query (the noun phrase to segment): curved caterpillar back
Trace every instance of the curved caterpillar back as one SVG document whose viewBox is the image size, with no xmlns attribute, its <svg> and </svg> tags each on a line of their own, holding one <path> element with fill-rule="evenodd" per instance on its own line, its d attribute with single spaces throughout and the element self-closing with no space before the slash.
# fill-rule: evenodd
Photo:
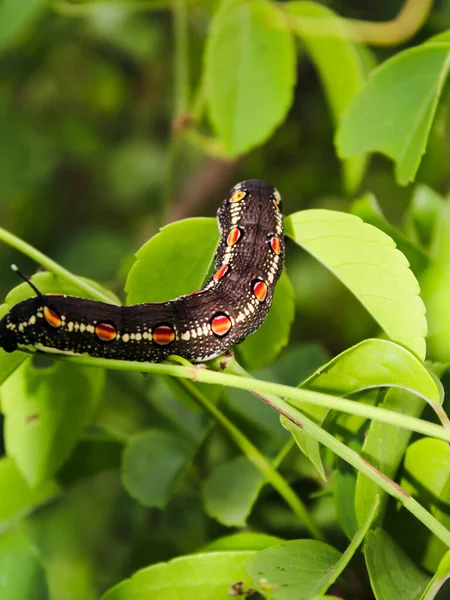
<svg viewBox="0 0 450 600">
<path fill-rule="evenodd" d="M 8 352 L 18 349 L 71 354 L 83 354 L 114 359 L 160 362 L 170 354 L 177 354 L 193 361 L 204 361 L 216 357 L 244 339 L 261 325 L 271 306 L 275 285 L 282 271 L 284 260 L 284 238 L 280 196 L 277 190 L 263 181 L 249 180 L 235 185 L 217 212 L 221 236 L 215 258 L 215 273 L 200 291 L 166 302 L 119 306 L 63 295 L 41 294 L 17 304 L 0 322 L 0 346 Z"/>
</svg>

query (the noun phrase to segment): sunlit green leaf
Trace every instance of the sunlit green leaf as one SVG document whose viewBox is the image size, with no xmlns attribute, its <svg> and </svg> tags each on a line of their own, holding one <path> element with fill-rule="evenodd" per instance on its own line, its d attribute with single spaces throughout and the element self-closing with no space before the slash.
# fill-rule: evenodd
<svg viewBox="0 0 450 600">
<path fill-rule="evenodd" d="M 359 218 L 352 215 L 326 210 L 314 209 L 295 213 L 285 219 L 286 234 L 321 262 L 347 286 L 380 325 L 391 339 L 407 347 L 421 358 L 425 357 L 425 340 L 426 328 L 425 309 L 419 294 L 419 286 L 403 254 L 397 250 L 391 238 L 373 226 L 363 223 Z"/>
<path fill-rule="evenodd" d="M 90 420 L 99 401 L 104 382 L 104 371 L 63 362 L 53 364 L 50 368 L 42 369 L 35 368 L 30 360 L 20 366 L 2 385 L 2 407 L 6 417 L 5 432 L 5 439 L 7 454 L 14 458 L 21 472 L 30 484 L 35 485 L 52 476 L 67 458 Z"/>
<path fill-rule="evenodd" d="M 161 231 L 140 248 L 136 254 L 136 261 L 129 272 L 125 288 L 127 292 L 127 304 L 166 301 L 197 290 L 201 288 L 208 273 L 219 238 L 219 231 L 217 225 L 217 221 L 211 218 L 192 218 L 170 224 L 162 228 Z"/>
<path fill-rule="evenodd" d="M 245 567 L 248 560 L 253 555 L 255 551 L 243 551 L 239 552 L 215 552 L 207 554 L 199 554 L 177 558 L 167 563 L 160 563 L 139 571 L 130 579 L 124 581 L 103 595 L 102 600 L 175 600 L 210 600 L 214 598 L 227 598 L 233 584 L 242 581 L 242 589 L 247 590 L 251 587 L 251 581 L 246 572 Z"/>
<path fill-rule="evenodd" d="M 229 156 L 236 156 L 263 142 L 284 119 L 293 97 L 296 58 L 294 41 L 284 16 L 275 5 L 259 0 L 244 2 L 235 0 L 223 4 L 213 19 L 205 51 L 205 71 L 206 93 L 212 123 Z"/>
<path fill-rule="evenodd" d="M 416 174 L 421 158 L 424 153 L 440 95 L 450 67 L 450 45 L 446 43 L 428 43 L 402 52 L 385 62 L 370 75 L 367 85 L 363 89 L 351 102 L 343 118 L 337 138 L 338 153 L 343 157 L 349 157 L 362 152 L 378 151 L 384 153 L 396 162 L 396 178 L 399 183 L 404 185 L 413 180 Z"/>
</svg>

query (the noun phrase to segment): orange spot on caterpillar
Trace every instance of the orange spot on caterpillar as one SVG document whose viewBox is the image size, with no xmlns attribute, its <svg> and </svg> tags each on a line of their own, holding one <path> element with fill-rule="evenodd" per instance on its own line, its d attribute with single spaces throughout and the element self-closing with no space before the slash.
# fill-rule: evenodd
<svg viewBox="0 0 450 600">
<path fill-rule="evenodd" d="M 156 344 L 161 345 L 167 345 L 171 343 L 175 338 L 175 333 L 171 326 L 164 325 L 160 325 L 153 330 L 152 334 L 153 340 Z"/>
<path fill-rule="evenodd" d="M 279 238 L 276 236 L 272 236 L 272 237 L 270 240 L 270 244 L 273 251 L 276 255 L 279 255 L 281 251 L 281 246 Z"/>
<path fill-rule="evenodd" d="M 230 200 L 233 204 L 234 203 L 241 201 L 244 197 L 245 199 L 246 193 L 242 190 L 238 190 L 231 196 Z"/>
<path fill-rule="evenodd" d="M 222 337 L 227 334 L 230 330 L 232 325 L 230 318 L 226 314 L 222 313 L 218 313 L 211 319 L 211 326 L 213 333 L 219 337 Z"/>
<path fill-rule="evenodd" d="M 260 302 L 264 302 L 265 299 L 267 294 L 268 288 L 266 283 L 261 280 L 256 280 L 253 284 L 253 292 L 255 296 L 258 300 Z"/>
<path fill-rule="evenodd" d="M 108 323 L 99 323 L 95 328 L 95 333 L 98 338 L 102 341 L 109 342 L 113 341 L 117 336 L 117 328 L 112 325 Z"/>
<path fill-rule="evenodd" d="M 62 321 L 59 315 L 54 311 L 47 306 L 44 306 L 43 311 L 44 317 L 47 323 L 51 326 L 55 328 L 57 328 L 61 327 L 62 323 Z"/>
<path fill-rule="evenodd" d="M 236 228 L 231 229 L 228 235 L 227 240 L 227 244 L 228 246 L 232 246 L 237 243 L 241 236 L 241 231 L 238 227 L 234 227 Z"/>
<path fill-rule="evenodd" d="M 55 297 L 59 297 L 63 296 L 63 294 L 57 293 L 46 293 L 45 296 Z"/>
<path fill-rule="evenodd" d="M 223 266 L 219 268 L 216 272 L 213 277 L 214 281 L 219 281 L 223 276 L 224 278 L 225 274 L 229 271 L 229 265 L 223 265 Z"/>
</svg>

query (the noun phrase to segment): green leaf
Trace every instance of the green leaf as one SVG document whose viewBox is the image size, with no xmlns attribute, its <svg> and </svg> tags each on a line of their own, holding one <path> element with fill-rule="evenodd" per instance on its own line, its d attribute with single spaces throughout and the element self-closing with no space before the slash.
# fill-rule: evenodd
<svg viewBox="0 0 450 600">
<path fill-rule="evenodd" d="M 376 227 L 391 237 L 394 241 L 398 249 L 404 254 L 408 261 L 412 270 L 416 276 L 425 269 L 429 262 L 429 258 L 425 253 L 422 248 L 413 242 L 403 233 L 388 222 L 385 217 L 375 197 L 372 193 L 367 193 L 355 201 L 351 206 L 351 213 L 359 217 L 365 222 Z"/>
<path fill-rule="evenodd" d="M 27 515 L 42 504 L 55 497 L 60 492 L 60 488 L 55 481 L 48 481 L 35 488 L 31 489 L 20 473 L 12 460 L 7 457 L 0 458 L 0 531 L 3 531 L 17 520 Z"/>
<path fill-rule="evenodd" d="M 298 387 L 339 396 L 346 396 L 377 387 L 396 387 L 413 392 L 428 402 L 436 412 L 440 412 L 441 399 L 439 390 L 432 376 L 418 359 L 406 349 L 387 340 L 369 339 L 348 349 L 320 368 Z M 321 461 L 318 443 L 315 439 L 288 421 L 282 419 L 282 424 L 291 432 L 300 448 L 315 466 L 324 480 L 325 475 Z M 322 423 L 328 413 L 328 409 L 324 407 L 314 407 L 305 403 L 300 405 L 303 412 L 317 423 Z M 394 458 L 394 448 L 385 444 L 379 450 Z M 392 442 L 399 441 L 408 433 L 404 431 L 399 434 L 392 434 Z M 423 406 L 423 403 L 413 398 L 409 403 L 412 407 Z M 379 437 L 384 426 L 378 422 L 371 425 L 376 428 Z M 371 497 L 378 487 L 369 480 L 367 484 L 371 489 Z M 398 428 L 388 427 L 385 432 L 395 432 Z"/>
<path fill-rule="evenodd" d="M 203 497 L 206 510 L 210 516 L 227 526 L 244 527 L 253 506 L 265 482 L 265 478 L 247 458 L 242 456 L 222 464 L 215 468 L 203 485 Z"/>
<path fill-rule="evenodd" d="M 80 290 L 76 284 L 72 282 L 56 276 L 48 272 L 41 272 L 34 275 L 30 278 L 36 287 L 43 293 L 60 293 L 80 297 Z M 5 298 L 5 302 L 10 308 L 20 302 L 36 295 L 28 283 L 24 282 L 11 290 Z M 120 303 L 117 297 L 114 293 L 107 289 L 97 282 L 86 278 L 80 278 L 108 296 L 116 303 Z M 88 296 L 83 292 L 83 297 Z"/>
<path fill-rule="evenodd" d="M 176 222 L 163 227 L 161 231 L 140 248 L 136 254 L 136 260 L 129 272 L 125 287 L 127 294 L 127 304 L 165 301 L 173 299 L 201 288 L 208 274 L 219 238 L 219 233 L 216 220 L 211 218 L 192 218 Z"/>
<path fill-rule="evenodd" d="M 206 94 L 212 123 L 217 134 L 221 139 L 228 154 L 234 158 L 266 140 L 285 117 L 292 101 L 295 80 L 296 56 L 293 36 L 287 26 L 286 19 L 278 7 L 263 0 L 251 0 L 244 2 L 236 0 L 224 3 L 213 18 L 205 51 L 205 72 Z"/>
<path fill-rule="evenodd" d="M 328 268 L 360 301 L 392 340 L 405 346 L 421 358 L 425 357 L 425 340 L 426 328 L 425 309 L 419 294 L 419 286 L 403 254 L 397 250 L 391 238 L 373 226 L 363 223 L 359 218 L 352 215 L 321 209 L 315 209 L 294 213 L 285 219 L 285 233 Z"/>
<path fill-rule="evenodd" d="M 412 433 L 404 429 L 375 421 L 372 421 L 366 434 L 362 451 L 364 457 L 376 468 L 390 478 L 394 478 L 402 461 Z M 381 499 L 382 510 L 389 497 L 376 483 L 359 472 L 356 480 L 355 509 L 359 523 L 363 522 L 367 514 L 370 510 L 377 494 Z M 400 389 L 390 389 L 379 407 L 392 410 L 401 414 L 417 417 L 421 415 L 425 404 L 422 398 Z"/>
<path fill-rule="evenodd" d="M 404 472 L 401 484 L 405 490 L 423 505 L 446 527 L 450 527 L 450 448 L 448 444 L 439 440 L 428 438 L 423 438 L 410 445 L 406 453 L 404 463 Z M 423 553 L 421 563 L 428 569 L 434 571 L 448 549 L 445 544 L 427 531 L 426 537 L 421 544 Z"/>
<path fill-rule="evenodd" d="M 329 570 L 333 568 L 342 555 L 334 548 L 322 542 L 311 540 L 294 540 L 275 545 L 254 555 L 250 560 L 247 566 L 248 573 L 254 580 L 257 590 L 275 600 L 296 600 L 313 598 L 318 593 L 323 592 L 322 588 L 324 583 L 327 579 Z"/>
<path fill-rule="evenodd" d="M 425 591 L 419 600 L 432 600 L 441 597 L 437 595 L 439 591 L 445 584 L 450 578 L 450 551 L 448 551 L 442 559 L 434 576 L 429 583 Z"/>
<path fill-rule="evenodd" d="M 396 162 L 396 178 L 399 184 L 405 185 L 414 179 L 424 152 L 440 95 L 450 66 L 450 45 L 446 43 L 429 43 L 402 52 L 388 60 L 372 72 L 367 84 L 350 104 L 342 120 L 336 142 L 340 156 L 349 157 L 362 152 L 378 151 L 384 153 Z"/>
<path fill-rule="evenodd" d="M 49 4 L 48 0 L 2 0 L 0 7 L 0 48 L 3 46 L 29 22 L 47 5 Z"/>
<path fill-rule="evenodd" d="M 368 389 L 378 387 L 396 387 L 413 392 L 428 402 L 432 406 L 440 406 L 441 400 L 439 390 L 434 379 L 422 363 L 410 352 L 401 346 L 390 341 L 377 339 L 368 339 L 346 350 L 319 369 L 300 386 L 304 388 L 340 396 L 352 394 Z"/>
<path fill-rule="evenodd" d="M 305 1 L 306 2 L 287 2 L 284 6 L 288 15 L 303 18 L 305 26 L 298 32 L 307 51 L 317 68 L 334 121 L 336 126 L 350 101 L 362 88 L 366 79 L 365 72 L 360 54 L 354 44 L 350 43 L 347 32 L 342 20 L 329 8 L 318 3 Z M 344 160 L 343 166 L 345 186 L 349 193 L 354 192 L 359 186 L 365 171 L 367 157 L 363 154 L 352 158 Z M 318 30 L 326 29 L 326 34 L 316 35 Z M 309 24 L 312 30 L 308 35 Z"/>
<path fill-rule="evenodd" d="M 0 540 L 0 597 L 4 600 L 30 599 L 35 600 L 50 600 L 50 594 L 47 583 L 45 572 L 39 556 L 36 550 L 26 538 L 16 534 L 4 536 Z"/>
<path fill-rule="evenodd" d="M 164 508 L 167 504 L 179 479 L 181 474 L 186 468 L 192 458 L 193 446 L 182 438 L 166 431 L 149 430 L 134 437 L 126 449 L 123 456 L 122 471 L 123 483 L 129 494 L 144 506 Z"/>
<path fill-rule="evenodd" d="M 233 584 L 242 581 L 242 588 L 248 590 L 251 586 L 251 582 L 245 570 L 245 566 L 249 558 L 254 555 L 254 551 L 243 551 L 239 552 L 215 552 L 207 554 L 199 554 L 177 558 L 167 563 L 159 563 L 139 571 L 130 579 L 124 581 L 110 590 L 103 596 L 101 600 L 175 600 L 211 600 L 217 598 L 227 598 Z"/>
<path fill-rule="evenodd" d="M 347 537 L 350 539 L 354 536 L 358 528 L 358 523 L 355 510 L 355 499 L 356 477 L 355 469 L 342 459 L 338 458 L 336 463 L 336 467 L 333 473 L 333 495 L 338 516 L 341 525 Z M 345 444 L 354 450 L 360 451 L 360 444 L 353 439 Z"/>
<path fill-rule="evenodd" d="M 280 422 L 285 429 L 290 432 L 297 445 L 308 459 L 309 459 L 316 469 L 323 481 L 327 481 L 327 477 L 325 471 L 322 461 L 320 450 L 320 446 L 316 439 L 302 430 L 302 429 L 283 416 L 280 416 Z M 327 412 L 326 408 L 323 412 L 324 416 Z M 321 408 L 319 407 L 312 407 L 314 413 L 314 408 Z"/>
<path fill-rule="evenodd" d="M 376 600 L 416 600 L 424 590 L 428 582 L 428 578 L 399 547 L 393 539 L 384 531 L 380 529 L 373 532 L 368 532 L 366 539 L 365 550 L 366 562 L 372 587 Z"/>
<path fill-rule="evenodd" d="M 203 549 L 204 552 L 229 551 L 237 551 L 248 550 L 259 551 L 267 548 L 282 541 L 280 538 L 270 535 L 262 533 L 246 531 L 242 531 L 215 540 L 206 545 Z"/>
<path fill-rule="evenodd" d="M 34 486 L 53 475 L 68 457 L 82 433 L 84 428 L 90 421 L 101 397 L 105 375 L 103 370 L 80 366 L 66 362 L 59 362 L 46 369 L 36 369 L 30 361 L 26 361 L 2 385 L 2 407 L 6 416 L 5 439 L 7 454 L 13 458 L 27 481 Z"/>
<path fill-rule="evenodd" d="M 262 326 L 253 334 L 246 339 L 238 348 L 239 357 L 242 357 L 246 368 L 250 370 L 256 370 L 267 364 L 271 364 L 276 358 L 280 352 L 288 343 L 290 332 L 294 318 L 295 306 L 293 289 L 285 270 L 276 285 L 272 306 Z"/>
<path fill-rule="evenodd" d="M 429 244 L 431 239 L 433 230 L 440 211 L 444 202 L 444 198 L 434 190 L 424 184 L 420 184 L 415 187 L 408 210 L 408 216 L 419 238 L 425 245 Z"/>
<path fill-rule="evenodd" d="M 450 305 L 448 301 L 450 290 L 450 254 L 448 242 L 448 236 L 450 232 L 450 202 L 446 201 L 442 205 L 438 215 L 435 221 L 430 252 L 432 257 L 432 262 L 429 268 L 423 275 L 421 279 L 422 294 L 427 308 L 427 316 L 429 327 L 428 340 L 430 359 L 445 362 L 450 362 Z"/>
</svg>

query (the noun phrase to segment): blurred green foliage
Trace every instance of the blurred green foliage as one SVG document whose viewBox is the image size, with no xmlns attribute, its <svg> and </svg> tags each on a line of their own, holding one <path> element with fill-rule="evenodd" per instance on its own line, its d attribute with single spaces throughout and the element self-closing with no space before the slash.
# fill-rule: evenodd
<svg viewBox="0 0 450 600">
<path fill-rule="evenodd" d="M 337 158 L 333 140 L 341 114 L 373 65 L 399 54 L 399 48 L 339 48 L 356 65 L 350 94 L 332 95 L 340 63 L 328 72 L 319 48 L 296 37 L 297 55 L 282 39 L 283 65 L 277 64 L 277 53 L 267 54 L 273 78 L 266 85 L 296 81 L 283 92 L 284 113 L 275 114 L 270 94 L 259 107 L 251 82 L 237 78 L 238 57 L 232 55 L 202 86 L 203 65 L 215 57 L 204 59 L 206 39 L 216 22 L 218 3 L 209 0 L 173 1 L 87 2 L 3 0 L 0 9 L 0 224 L 77 274 L 101 281 L 124 299 L 125 278 L 138 248 L 168 222 L 191 216 L 213 216 L 225 192 L 239 180 L 258 177 L 272 182 L 282 193 L 285 215 L 310 207 L 351 211 L 392 235 L 422 282 L 429 311 L 431 360 L 449 363 L 447 232 L 450 150 L 449 87 L 443 88 L 426 151 L 414 184 L 403 188 L 395 182 L 393 164 L 382 156 L 372 156 L 361 181 L 365 161 L 360 159 L 355 171 Z M 224 433 L 193 405 L 192 398 L 173 381 L 140 378 L 130 373 L 112 374 L 107 377 L 103 403 L 81 425 L 89 424 L 70 457 L 52 478 L 31 491 L 9 458 L 2 458 L 0 484 L 22 496 L 22 501 L 2 507 L 0 568 L 10 581 L 23 577 L 24 589 L 34 589 L 39 600 L 93 600 L 138 569 L 201 549 L 218 538 L 231 530 L 204 505 L 208 481 L 232 472 L 242 458 Z M 350 292 L 319 263 L 289 243 L 286 266 L 295 291 L 295 317 L 289 348 L 259 375 L 296 386 L 337 353 L 378 332 L 376 324 Z M 331 543 L 343 550 L 358 521 L 344 500 L 355 491 L 356 477 L 342 468 L 332 484 L 320 482 L 316 471 L 303 455 L 291 452 L 281 467 Z M 244 392 L 227 392 L 222 410 L 271 461 L 288 438 L 275 412 Z M 229 516 L 229 523 L 246 522 L 250 529 L 289 539 L 307 535 L 303 527 L 270 485 L 263 487 L 258 480 L 251 514 Z M 371 20 L 392 18 L 403 3 L 330 0 L 312 8 L 323 16 L 329 8 L 346 17 Z M 399 535 L 399 551 L 386 532 L 370 533 L 367 552 L 379 557 L 387 546 L 399 562 L 398 574 L 408 573 L 421 594 L 428 580 L 403 554 L 409 543 Z M 33 273 L 37 265 L 2 243 L 0 247 L 0 294 L 3 298 L 18 281 L 7 265 L 16 261 L 24 272 Z M 236 88 L 241 91 L 235 105 L 271 122 L 265 134 L 255 127 L 249 135 L 231 130 L 227 122 Z M 133 463 L 133 453 L 152 450 L 160 435 L 174 454 L 167 458 L 171 473 L 154 463 L 150 481 Z M 347 444 L 360 450 L 363 444 L 361 422 L 345 415 L 328 417 L 327 427 Z M 437 2 L 423 28 L 406 46 L 414 46 L 450 27 L 450 10 L 446 2 Z M 208 41 L 211 54 L 224 36 L 233 51 L 248 6 L 240 18 L 229 12 L 225 30 Z M 421 566 L 435 572 L 443 552 L 426 530 L 423 535 L 429 551 L 413 555 Z M 424 475 L 407 461 L 403 477 L 412 490 Z M 52 449 L 55 471 L 77 439 Z M 320 560 L 335 565 L 337 550 L 313 546 Z M 242 571 L 238 558 L 228 556 L 217 572 Z M 263 22 L 275 5 L 258 2 L 256 23 Z M 367 589 L 364 570 L 354 567 L 355 590 Z M 176 577 L 196 567 L 186 559 L 186 565 L 168 562 Z M 239 543 L 243 554 L 266 546 L 254 539 Z M 443 512 L 420 485 L 417 493 L 438 514 Z M 200 388 L 214 405 L 222 394 L 207 387 Z M 27 455 L 27 444 L 14 440 L 28 463 L 40 458 Z M 409 398 L 394 396 L 383 401 L 397 408 Z M 332 469 L 333 457 L 325 451 L 323 461 L 326 474 Z M 256 31 L 249 48 L 265 43 L 265 37 Z M 15 396 L 2 392 L 4 415 Z M 125 587 L 110 598 L 136 598 Z M 448 489 L 447 481 L 438 469 L 439 489 Z M 180 448 L 169 444 L 174 431 L 180 436 Z M 161 500 L 169 476 L 172 496 Z M 348 590 L 335 589 L 346 598 L 361 598 Z M 359 199 L 364 191 L 371 191 L 373 202 Z M 403 455 L 400 451 L 390 473 L 394 474 Z M 377 564 L 373 561 L 369 575 L 376 580 Z M 406 456 L 410 462 L 418 447 L 413 445 Z M 396 510 L 390 505 L 389 522 L 395 521 Z M 292 15 L 312 9 L 296 6 Z M 224 145 L 212 137 L 223 132 Z M 190 130 L 190 118 L 197 118 L 197 127 Z M 225 102 L 214 106 L 214 94 Z M 447 459 L 443 441 L 438 451 Z M 237 155 L 225 158 L 224 149 Z M 146 572 L 152 583 L 155 571 Z M 372 448 L 372 435 L 364 448 Z"/>
</svg>

